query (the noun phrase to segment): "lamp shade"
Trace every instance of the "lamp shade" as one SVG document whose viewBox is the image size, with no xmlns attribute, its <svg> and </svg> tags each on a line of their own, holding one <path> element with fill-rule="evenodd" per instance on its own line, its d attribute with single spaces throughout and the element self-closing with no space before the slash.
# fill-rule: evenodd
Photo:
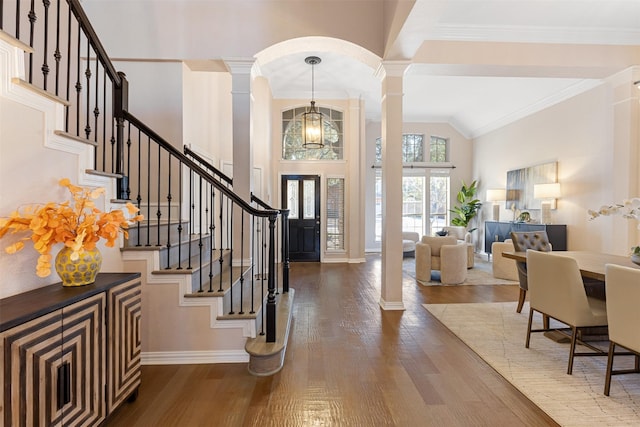
<svg viewBox="0 0 640 427">
<path fill-rule="evenodd" d="M 491 202 L 504 201 L 506 200 L 506 189 L 488 189 L 486 192 L 486 200 Z"/>
<path fill-rule="evenodd" d="M 560 184 L 558 183 L 549 183 L 545 184 L 534 184 L 534 199 L 555 199 L 561 197 Z"/>
</svg>

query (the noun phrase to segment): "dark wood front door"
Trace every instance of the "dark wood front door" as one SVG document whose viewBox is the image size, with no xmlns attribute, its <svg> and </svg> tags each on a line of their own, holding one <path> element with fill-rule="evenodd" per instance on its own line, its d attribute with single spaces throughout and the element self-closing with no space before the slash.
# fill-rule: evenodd
<svg viewBox="0 0 640 427">
<path fill-rule="evenodd" d="M 282 177 L 282 205 L 289 210 L 289 256 L 291 261 L 320 261 L 320 177 L 315 175 L 287 175 Z"/>
</svg>

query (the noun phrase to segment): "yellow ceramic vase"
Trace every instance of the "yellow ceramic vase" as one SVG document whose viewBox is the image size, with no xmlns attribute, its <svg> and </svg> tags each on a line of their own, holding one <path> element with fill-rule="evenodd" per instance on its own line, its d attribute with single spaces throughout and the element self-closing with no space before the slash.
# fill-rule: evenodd
<svg viewBox="0 0 640 427">
<path fill-rule="evenodd" d="M 57 255 L 55 261 L 55 268 L 62 281 L 63 286 L 81 286 L 94 283 L 97 275 L 101 268 L 102 258 L 101 254 L 97 248 L 92 250 L 86 250 L 82 252 L 77 260 L 71 260 L 72 249 L 65 246 Z"/>
</svg>

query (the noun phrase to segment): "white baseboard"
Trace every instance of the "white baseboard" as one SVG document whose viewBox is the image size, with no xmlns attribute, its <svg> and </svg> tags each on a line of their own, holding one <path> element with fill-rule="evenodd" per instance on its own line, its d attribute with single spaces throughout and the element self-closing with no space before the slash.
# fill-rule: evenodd
<svg viewBox="0 0 640 427">
<path fill-rule="evenodd" d="M 394 302 L 386 302 L 382 297 L 379 302 L 379 304 L 383 310 L 406 310 L 406 308 L 403 303 L 402 301 Z"/>
<path fill-rule="evenodd" d="M 213 351 L 163 352 L 143 352 L 141 355 L 141 365 L 164 365 L 187 364 L 209 364 L 232 363 L 249 363 L 249 356 L 247 352 L 243 350 Z"/>
</svg>

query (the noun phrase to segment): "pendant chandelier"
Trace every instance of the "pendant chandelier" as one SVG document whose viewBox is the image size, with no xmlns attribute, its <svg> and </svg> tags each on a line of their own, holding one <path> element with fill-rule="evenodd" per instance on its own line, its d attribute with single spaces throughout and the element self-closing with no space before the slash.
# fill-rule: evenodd
<svg viewBox="0 0 640 427">
<path fill-rule="evenodd" d="M 304 59 L 306 63 L 311 65 L 312 69 L 312 93 L 310 107 L 306 112 L 302 114 L 302 119 L 303 147 L 310 149 L 316 149 L 324 147 L 324 132 L 323 115 L 319 111 L 315 105 L 314 94 L 314 65 L 321 63 L 321 58 L 314 56 L 310 56 Z"/>
</svg>

